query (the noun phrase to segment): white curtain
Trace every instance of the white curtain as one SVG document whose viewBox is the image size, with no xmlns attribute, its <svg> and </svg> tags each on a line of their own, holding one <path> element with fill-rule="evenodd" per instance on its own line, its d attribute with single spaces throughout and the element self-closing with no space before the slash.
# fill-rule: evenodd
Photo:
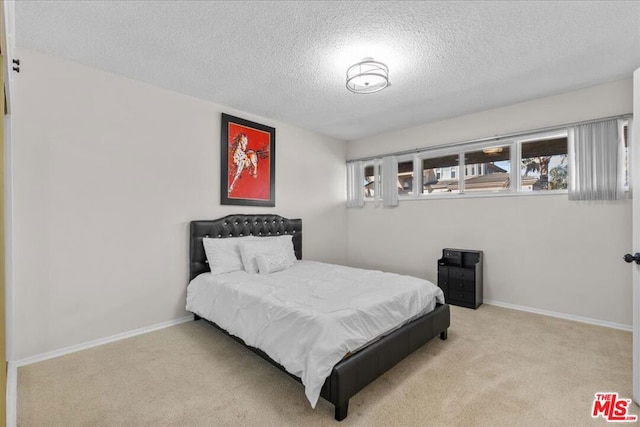
<svg viewBox="0 0 640 427">
<path fill-rule="evenodd" d="M 398 164 L 396 156 L 390 156 L 382 158 L 382 198 L 383 206 L 397 206 L 399 202 L 398 201 Z"/>
<path fill-rule="evenodd" d="M 347 163 L 347 207 L 364 207 L 364 169 L 362 160 L 353 162 Z"/>
<path fill-rule="evenodd" d="M 624 151 L 623 135 L 621 131 L 622 121 L 616 119 L 579 125 L 569 129 L 568 153 L 569 163 L 569 200 L 613 200 L 621 198 L 624 194 L 622 189 L 624 173 L 623 167 Z"/>
</svg>

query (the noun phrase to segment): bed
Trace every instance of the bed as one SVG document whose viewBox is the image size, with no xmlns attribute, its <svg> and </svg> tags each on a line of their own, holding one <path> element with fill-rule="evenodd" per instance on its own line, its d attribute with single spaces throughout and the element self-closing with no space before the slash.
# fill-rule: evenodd
<svg viewBox="0 0 640 427">
<path fill-rule="evenodd" d="M 419 312 L 407 321 L 344 356 L 329 367 L 328 375 L 318 388 L 320 397 L 324 398 L 335 406 L 335 419 L 340 421 L 347 417 L 349 399 L 378 377 L 433 338 L 439 335 L 442 340 L 447 339 L 447 330 L 450 324 L 450 313 L 448 304 L 434 302 L 426 313 Z M 190 283 L 201 281 L 207 276 L 202 274 L 210 271 L 203 245 L 203 238 L 225 238 L 251 236 L 261 237 L 268 236 L 292 236 L 293 252 L 297 260 L 302 260 L 302 221 L 298 219 L 289 219 L 276 215 L 230 215 L 216 220 L 192 221 L 190 225 Z M 245 340 L 250 343 L 251 339 L 242 339 L 232 333 L 212 320 L 200 310 L 193 310 L 197 321 L 201 318 L 242 344 L 297 380 L 304 383 L 300 377 L 290 373 L 262 349 L 245 344 Z M 312 261 L 300 261 L 296 267 L 300 272 L 316 267 Z M 247 280 L 249 273 L 236 273 L 238 277 Z M 263 280 L 262 275 L 252 275 L 257 280 Z M 340 272 L 347 268 L 336 266 L 336 271 Z M 292 267 L 291 271 L 298 272 Z"/>
</svg>

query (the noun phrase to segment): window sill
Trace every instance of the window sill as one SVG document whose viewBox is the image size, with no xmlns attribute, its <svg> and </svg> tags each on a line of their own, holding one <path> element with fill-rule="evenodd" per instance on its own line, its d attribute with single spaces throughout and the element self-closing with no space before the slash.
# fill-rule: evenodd
<svg viewBox="0 0 640 427">
<path fill-rule="evenodd" d="M 567 196 L 568 194 L 568 190 L 545 190 L 547 191 L 525 192 L 474 192 L 458 194 L 459 193 L 447 193 L 427 195 L 409 196 L 399 196 L 399 202 L 410 201 L 438 200 L 451 199 L 487 198 L 496 197 L 534 197 L 551 195 L 556 196 L 562 195 Z M 365 203 L 374 203 L 375 199 L 370 198 L 365 199 Z"/>
</svg>

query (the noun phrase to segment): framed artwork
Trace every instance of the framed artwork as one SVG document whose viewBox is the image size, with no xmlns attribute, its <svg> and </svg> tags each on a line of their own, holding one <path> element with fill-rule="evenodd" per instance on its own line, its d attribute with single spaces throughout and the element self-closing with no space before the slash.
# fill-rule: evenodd
<svg viewBox="0 0 640 427">
<path fill-rule="evenodd" d="M 275 128 L 228 115 L 223 113 L 221 123 L 221 204 L 228 205 L 260 206 L 275 207 Z"/>
</svg>

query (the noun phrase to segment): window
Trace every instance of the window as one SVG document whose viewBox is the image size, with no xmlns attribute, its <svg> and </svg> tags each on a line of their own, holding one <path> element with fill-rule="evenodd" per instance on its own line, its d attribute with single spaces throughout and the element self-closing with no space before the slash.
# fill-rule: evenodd
<svg viewBox="0 0 640 427">
<path fill-rule="evenodd" d="M 364 195 L 365 199 L 374 199 L 379 192 L 380 186 L 380 166 L 378 162 L 372 162 L 364 165 Z"/>
<path fill-rule="evenodd" d="M 413 159 L 406 161 L 398 161 L 398 195 L 413 195 L 413 182 L 414 178 L 413 167 Z"/>
<path fill-rule="evenodd" d="M 566 190 L 568 187 L 567 174 L 568 176 L 567 146 L 567 138 L 566 133 L 564 135 L 556 136 L 544 139 L 539 139 L 524 141 L 521 142 L 521 187 L 523 191 Z"/>
<path fill-rule="evenodd" d="M 446 156 L 422 159 L 422 194 L 443 193 L 459 193 L 458 182 L 456 178 L 456 174 L 458 167 L 459 156 L 457 154 Z"/>
<path fill-rule="evenodd" d="M 471 173 L 469 177 L 465 179 L 464 188 L 464 192 L 495 191 L 508 191 L 511 187 L 510 163 L 511 153 L 510 146 L 493 146 L 474 151 L 465 152 L 464 157 L 465 165 L 470 168 Z M 476 176 L 476 169 L 478 173 Z"/>
<path fill-rule="evenodd" d="M 529 192 L 564 190 L 568 189 L 567 131 L 558 132 L 529 136 L 525 139 L 514 138 L 497 145 L 490 145 L 486 143 L 466 144 L 457 148 L 434 150 L 433 154 L 442 153 L 446 154 L 431 157 L 427 151 L 401 157 L 398 163 L 398 195 L 409 197 L 451 194 Z M 375 199 L 380 194 L 380 161 L 376 160 L 365 164 L 365 177 L 364 190 L 366 199 Z M 413 166 L 422 164 L 422 176 L 416 175 Z M 422 179 L 416 185 L 414 190 L 414 179 Z M 518 169 L 520 173 L 512 173 Z"/>
<path fill-rule="evenodd" d="M 510 136 L 421 150 L 398 154 L 397 194 L 403 199 L 414 199 L 438 197 L 459 194 L 528 194 L 558 192 L 567 193 L 569 188 L 568 143 L 570 128 Z M 381 159 L 374 159 L 365 163 L 365 197 L 370 200 L 380 198 L 380 187 Z M 620 179 L 624 180 L 623 187 L 628 190 L 629 181 L 628 122 L 619 119 L 619 137 L 623 139 L 624 147 L 619 154 L 619 162 L 622 167 Z"/>
</svg>

